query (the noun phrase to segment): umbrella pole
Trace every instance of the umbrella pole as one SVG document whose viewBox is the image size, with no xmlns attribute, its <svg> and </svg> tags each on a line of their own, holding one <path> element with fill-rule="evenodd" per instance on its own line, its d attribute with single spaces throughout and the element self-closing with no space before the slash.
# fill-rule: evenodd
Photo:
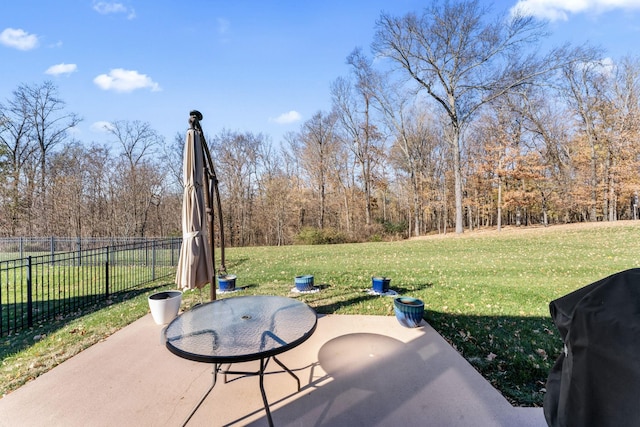
<svg viewBox="0 0 640 427">
<path fill-rule="evenodd" d="M 213 225 L 214 227 L 212 201 L 208 175 L 207 172 L 207 168 L 205 165 L 204 170 L 203 190 L 205 197 L 206 211 L 209 224 L 208 231 L 208 237 L 213 268 L 213 275 L 210 280 L 210 287 L 211 285 L 210 295 L 211 301 L 216 300 L 216 286 L 215 279 L 216 275 L 215 260 L 215 246 Z"/>
<path fill-rule="evenodd" d="M 217 178 L 209 150 L 203 135 L 202 136 L 202 141 L 205 158 L 208 159 L 209 167 L 209 171 L 212 183 L 212 192 L 215 197 L 217 208 L 219 227 L 220 250 L 221 254 L 221 260 L 220 271 L 226 274 L 225 249 L 225 243 L 222 211 L 220 195 L 218 187 L 218 182 Z M 213 205 L 211 205 L 212 209 Z"/>
<path fill-rule="evenodd" d="M 205 179 L 203 183 L 209 222 L 209 240 L 213 266 L 214 275 L 211 279 L 211 300 L 216 300 L 215 278 L 216 274 L 214 250 L 215 245 L 214 220 L 214 213 L 217 213 L 219 224 L 219 234 L 221 254 L 221 258 L 220 273 L 226 273 L 225 256 L 225 248 L 223 220 L 220 196 L 218 189 L 218 182 L 210 152 L 204 136 L 200 123 L 203 117 L 199 111 L 195 110 L 190 112 L 190 118 L 189 123 L 199 134 L 204 155 L 204 173 Z M 214 196 L 216 200 L 217 210 L 214 210 L 213 202 Z"/>
</svg>

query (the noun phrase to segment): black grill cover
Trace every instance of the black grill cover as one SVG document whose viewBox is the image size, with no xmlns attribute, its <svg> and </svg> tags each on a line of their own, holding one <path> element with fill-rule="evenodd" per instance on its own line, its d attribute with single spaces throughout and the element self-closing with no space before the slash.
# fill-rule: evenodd
<svg viewBox="0 0 640 427">
<path fill-rule="evenodd" d="M 612 275 L 550 302 L 551 316 L 564 342 L 564 351 L 557 360 L 548 377 L 544 405 L 544 415 L 549 426 L 599 426 L 640 426 L 640 269 L 631 269 Z"/>
</svg>

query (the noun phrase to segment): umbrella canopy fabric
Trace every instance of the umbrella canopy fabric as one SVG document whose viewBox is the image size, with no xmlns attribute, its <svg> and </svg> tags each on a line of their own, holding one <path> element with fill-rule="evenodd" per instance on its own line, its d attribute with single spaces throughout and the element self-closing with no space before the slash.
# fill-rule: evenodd
<svg viewBox="0 0 640 427">
<path fill-rule="evenodd" d="M 183 162 L 183 175 L 184 187 L 182 211 L 182 224 L 183 238 L 175 282 L 177 286 L 183 289 L 201 288 L 208 283 L 215 286 L 212 282 L 215 273 L 212 254 L 208 239 L 208 233 L 207 216 L 203 186 L 204 180 L 204 156 L 200 133 L 192 128 L 187 131 Z"/>
</svg>

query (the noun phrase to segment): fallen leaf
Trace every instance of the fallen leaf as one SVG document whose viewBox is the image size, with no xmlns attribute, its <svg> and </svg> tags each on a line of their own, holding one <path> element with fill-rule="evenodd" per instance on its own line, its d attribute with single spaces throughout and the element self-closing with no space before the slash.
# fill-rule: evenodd
<svg viewBox="0 0 640 427">
<path fill-rule="evenodd" d="M 543 349 L 538 348 L 537 350 L 536 348 L 536 353 L 544 359 L 542 360 L 547 360 L 548 356 L 545 350 Z"/>
</svg>

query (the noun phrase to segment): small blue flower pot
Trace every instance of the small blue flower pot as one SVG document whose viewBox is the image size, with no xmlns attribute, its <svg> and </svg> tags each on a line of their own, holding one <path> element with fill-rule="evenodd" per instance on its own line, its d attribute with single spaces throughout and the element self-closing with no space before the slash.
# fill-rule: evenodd
<svg viewBox="0 0 640 427">
<path fill-rule="evenodd" d="M 218 281 L 219 290 L 225 292 L 227 291 L 231 291 L 235 290 L 236 278 L 238 277 L 235 275 L 222 275 L 217 277 Z"/>
<path fill-rule="evenodd" d="M 372 277 L 372 285 L 373 291 L 377 292 L 378 293 L 385 293 L 389 291 L 390 279 L 385 277 Z"/>
<path fill-rule="evenodd" d="M 424 314 L 424 305 L 423 301 L 415 298 L 402 296 L 394 299 L 394 309 L 397 320 L 403 326 L 410 328 L 416 328 L 421 324 Z"/>
<path fill-rule="evenodd" d="M 312 275 L 303 275 L 299 276 L 295 276 L 295 285 L 297 290 L 302 292 L 304 291 L 308 291 L 313 290 L 314 286 L 314 276 Z"/>
</svg>

